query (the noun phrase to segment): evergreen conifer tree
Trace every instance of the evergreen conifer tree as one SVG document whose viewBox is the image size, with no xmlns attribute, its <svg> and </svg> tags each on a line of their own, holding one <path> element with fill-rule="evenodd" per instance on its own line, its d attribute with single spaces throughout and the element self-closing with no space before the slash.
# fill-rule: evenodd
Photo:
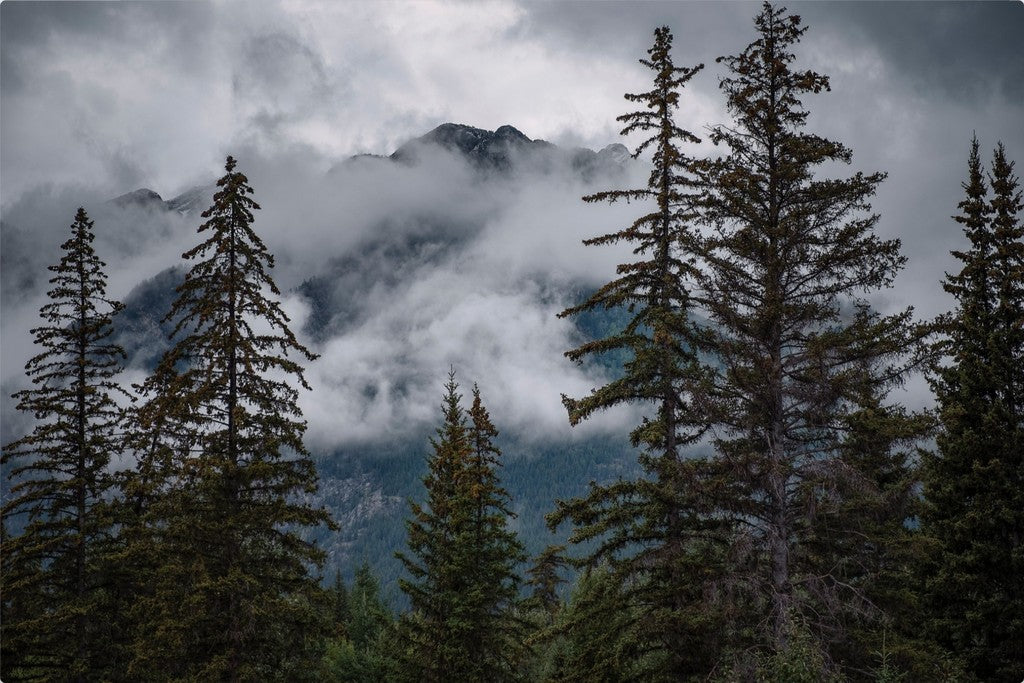
<svg viewBox="0 0 1024 683">
<path fill-rule="evenodd" d="M 1024 667 L 1024 428 L 1024 412 L 1020 404 L 1024 358 L 1024 318 L 1021 299 L 1024 252 L 1021 197 L 1017 179 L 1001 145 L 996 149 L 990 180 L 994 196 L 989 202 L 976 138 L 972 141 L 964 198 L 954 219 L 963 226 L 970 248 L 952 253 L 964 264 L 958 274 L 948 275 L 942 286 L 958 300 L 956 310 L 938 320 L 943 335 L 936 348 L 946 361 L 936 368 L 931 384 L 936 395 L 940 427 L 935 449 L 926 460 L 924 494 L 927 502 L 922 530 L 934 544 L 934 554 L 926 569 L 930 630 L 942 645 L 965 658 L 968 669 L 985 681 L 1016 676 Z"/>
<path fill-rule="evenodd" d="M 817 575 L 829 575 L 842 584 L 859 587 L 852 603 L 840 605 L 831 618 L 804 624 L 822 628 L 820 636 L 827 640 L 827 651 L 833 660 L 861 671 L 862 665 L 884 650 L 888 669 L 919 680 L 937 677 L 936 663 L 943 653 L 919 632 L 918 579 L 912 573 L 920 546 L 917 533 L 908 523 L 920 515 L 918 444 L 922 434 L 931 432 L 932 419 L 924 413 L 910 413 L 901 406 L 886 405 L 875 383 L 876 370 L 869 366 L 859 369 L 862 383 L 854 392 L 855 408 L 844 417 L 838 455 L 842 465 L 823 490 L 807 531 L 804 551 L 809 569 Z"/>
<path fill-rule="evenodd" d="M 428 681 L 462 680 L 467 681 L 504 680 L 513 676 L 515 643 L 518 627 L 510 612 L 518 591 L 517 566 L 524 554 L 513 532 L 507 530 L 508 495 L 500 486 L 496 471 L 500 452 L 492 442 L 497 433 L 475 387 L 469 419 L 461 408 L 453 371 L 449 376 L 442 411 L 444 421 L 431 443 L 434 450 L 424 482 L 427 492 L 426 506 L 410 502 L 413 517 L 407 521 L 409 555 L 397 553 L 413 580 L 400 579 L 401 588 L 409 597 L 414 611 L 399 626 L 405 649 L 403 668 L 412 679 Z"/>
<path fill-rule="evenodd" d="M 666 26 L 655 30 L 654 43 L 641 63 L 653 72 L 653 89 L 624 97 L 642 108 L 618 117 L 624 136 L 637 131 L 646 135 L 633 154 L 635 158 L 649 148 L 653 150 L 653 165 L 646 188 L 601 192 L 583 198 L 588 202 L 644 201 L 651 209 L 623 230 L 583 241 L 585 245 L 629 244 L 640 260 L 618 266 L 618 276 L 580 304 L 559 314 L 569 316 L 596 310 L 626 307 L 632 317 L 621 332 L 583 344 L 565 355 L 575 361 L 615 351 L 628 352 L 623 375 L 581 399 L 563 398 L 573 425 L 597 412 L 624 403 L 638 403 L 654 411 L 631 434 L 632 445 L 644 449 L 639 459 L 648 476 L 635 481 L 620 481 L 607 485 L 592 484 L 588 496 L 561 503 L 549 519 L 552 528 L 569 519 L 576 527 L 570 539 L 575 543 L 601 539 L 584 562 L 592 567 L 606 560 L 623 593 L 631 595 L 639 614 L 633 625 L 642 651 L 657 651 L 662 658 L 646 657 L 646 663 L 658 662 L 647 676 L 678 679 L 701 668 L 698 662 L 711 653 L 706 611 L 693 608 L 706 592 L 700 584 L 708 574 L 697 571 L 709 546 L 711 522 L 702 503 L 703 482 L 710 474 L 704 459 L 684 457 L 684 449 L 695 444 L 705 432 L 707 422 L 699 405 L 708 374 L 698 357 L 705 335 L 692 318 L 690 283 L 694 282 L 699 240 L 695 229 L 705 165 L 684 153 L 682 145 L 700 141 L 674 121 L 682 88 L 704 65 L 680 69 L 672 61 L 672 34 Z"/>
<path fill-rule="evenodd" d="M 602 565 L 594 568 L 589 568 L 580 574 L 567 604 L 559 615 L 558 626 L 564 640 L 558 643 L 557 655 L 551 663 L 548 680 L 564 683 L 598 682 L 609 683 L 631 680 L 648 680 L 649 669 L 639 652 L 646 648 L 634 639 L 636 631 L 632 626 L 636 616 L 631 600 L 622 590 L 622 584 L 608 567 Z"/>
<path fill-rule="evenodd" d="M 728 73 L 719 83 L 734 124 L 713 127 L 712 140 L 729 151 L 713 168 L 704 214 L 710 232 L 701 250 L 706 266 L 696 300 L 708 317 L 710 342 L 721 364 L 709 404 L 719 467 L 731 476 L 714 506 L 735 528 L 734 548 L 740 551 L 729 570 L 734 579 L 748 647 L 784 661 L 791 646 L 819 648 L 835 666 L 838 653 L 825 651 L 849 615 L 868 607 L 866 587 L 844 582 L 838 567 L 821 566 L 813 546 L 823 518 L 833 516 L 830 544 L 840 544 L 858 531 L 855 520 L 837 513 L 844 504 L 837 481 L 872 478 L 876 474 L 856 470 L 876 465 L 849 457 L 851 420 L 858 411 L 882 409 L 888 421 L 900 421 L 901 415 L 876 404 L 921 358 L 915 351 L 922 331 L 912 323 L 909 311 L 883 316 L 872 310 L 862 293 L 889 286 L 904 262 L 898 240 L 882 240 L 873 233 L 878 217 L 869 213 L 869 200 L 885 174 L 856 174 L 847 178 L 816 178 L 818 166 L 851 160 L 852 152 L 840 143 L 803 131 L 808 116 L 803 97 L 830 89 L 826 75 L 795 69 L 793 49 L 805 31 L 799 17 L 766 2 L 755 20 L 759 37 L 738 55 L 720 58 Z M 894 524 L 902 524 L 903 509 L 889 510 Z M 789 636 L 799 632 L 810 636 L 795 644 Z M 890 424 L 885 428 L 904 436 L 907 429 Z"/>
<path fill-rule="evenodd" d="M 95 254 L 93 224 L 83 207 L 78 209 L 59 263 L 51 267 L 49 300 L 39 311 L 45 325 L 32 330 L 39 353 L 26 364 L 26 373 L 34 386 L 14 394 L 18 409 L 32 414 L 37 423 L 32 432 L 4 448 L 3 464 L 16 463 L 7 473 L 12 481 L 11 498 L 3 507 L 4 525 L 17 519 L 25 526 L 19 535 L 4 538 L 3 600 L 5 608 L 3 628 L 4 654 L 3 680 L 36 679 L 86 680 L 110 676 L 108 593 L 103 567 L 110 550 L 115 525 L 111 510 L 112 480 L 108 468 L 112 457 L 120 452 L 121 414 L 115 395 L 123 392 L 114 380 L 125 352 L 108 338 L 113 333 L 112 318 L 123 306 L 107 297 L 105 265 Z"/>
<path fill-rule="evenodd" d="M 566 550 L 564 545 L 547 546 L 535 559 L 532 566 L 526 571 L 529 577 L 526 582 L 531 588 L 531 593 L 527 603 L 531 607 L 543 610 L 548 616 L 548 625 L 551 625 L 561 606 L 561 601 L 558 595 L 559 586 L 566 581 L 559 573 L 569 564 L 562 554 Z"/>
<path fill-rule="evenodd" d="M 347 636 L 352 612 L 350 604 L 350 595 L 340 571 L 336 570 L 334 581 L 328 594 L 330 601 L 329 608 L 336 630 L 340 635 Z"/>
<path fill-rule="evenodd" d="M 138 498 L 140 515 L 133 532 L 142 555 L 154 558 L 151 573 L 135 583 L 145 588 L 136 602 L 137 635 L 131 676 L 243 680 L 312 676 L 309 630 L 320 626 L 314 604 L 318 586 L 309 569 L 322 562 L 322 552 L 300 535 L 307 527 L 330 522 L 326 512 L 302 501 L 318 487 L 315 467 L 301 441 L 306 427 L 297 404 L 298 387 L 308 388 L 298 359 L 316 358 L 294 336 L 276 296 L 281 296 L 269 273 L 274 259 L 251 226 L 257 206 L 248 182 L 229 155 L 213 205 L 201 215 L 208 220 L 198 229 L 208 237 L 182 257 L 194 261 L 166 318 L 176 323 L 171 336 L 175 341 L 146 385 L 136 422 L 141 426 L 139 464 L 129 488 Z"/>
<path fill-rule="evenodd" d="M 993 352 L 1002 401 L 1010 422 L 1010 448 L 1018 453 L 1024 452 L 1024 444 L 1018 440 L 1024 435 L 1021 428 L 1024 417 L 1024 319 L 1024 213 L 1024 202 L 1018 176 L 1014 173 L 1014 162 L 1008 159 L 1003 145 L 1000 141 L 994 151 L 989 179 L 993 194 L 990 204 L 994 267 L 993 277 L 996 288 L 996 333 Z"/>
<path fill-rule="evenodd" d="M 365 651 L 375 645 L 378 638 L 390 621 L 390 616 L 380 598 L 380 584 L 367 562 L 363 562 L 357 570 L 349 599 L 349 617 L 348 626 L 349 636 L 357 650 Z"/>
<path fill-rule="evenodd" d="M 321 673 L 318 680 L 355 681 L 380 681 L 393 679 L 399 672 L 393 670 L 393 643 L 389 640 L 392 624 L 392 617 L 380 599 L 379 582 L 365 561 L 357 570 L 351 591 L 345 589 L 339 573 L 336 577 L 335 587 L 327 594 L 334 598 L 332 609 L 338 613 L 336 618 L 344 617 L 344 622 L 339 625 L 340 634 L 328 643 L 323 659 Z M 340 599 L 341 595 L 346 595 L 342 609 Z"/>
</svg>

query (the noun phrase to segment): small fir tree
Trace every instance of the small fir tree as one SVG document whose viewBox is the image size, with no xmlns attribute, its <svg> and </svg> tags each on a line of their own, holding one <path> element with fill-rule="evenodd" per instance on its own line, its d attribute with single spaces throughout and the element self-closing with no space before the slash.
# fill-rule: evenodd
<svg viewBox="0 0 1024 683">
<path fill-rule="evenodd" d="M 444 421 L 431 443 L 434 450 L 424 482 L 427 492 L 426 506 L 410 502 L 413 517 L 407 521 L 409 555 L 397 553 L 413 580 L 401 579 L 399 584 L 412 603 L 413 612 L 399 626 L 405 649 L 403 668 L 411 678 L 428 681 L 461 680 L 467 681 L 504 680 L 513 676 L 515 649 L 522 633 L 511 611 L 519 589 L 516 567 L 525 557 L 515 534 L 506 528 L 510 513 L 507 494 L 500 486 L 496 471 L 501 453 L 492 442 L 497 433 L 475 387 L 469 420 L 461 408 L 453 371 L 449 376 L 442 411 Z"/>
<path fill-rule="evenodd" d="M 114 522 L 111 510 L 112 479 L 107 469 L 113 456 L 120 452 L 121 413 L 114 396 L 123 392 L 114 380 L 125 352 L 109 339 L 113 331 L 112 318 L 123 306 L 107 297 L 105 265 L 95 254 L 93 224 L 83 207 L 78 209 L 59 263 L 51 267 L 49 300 L 39 311 L 45 325 L 32 330 L 39 353 L 26 363 L 26 372 L 34 386 L 14 394 L 18 409 L 32 414 L 37 423 L 32 432 L 4 448 L 3 464 L 10 464 L 11 498 L 3 507 L 4 525 L 17 519 L 24 531 L 4 540 L 3 600 L 5 608 L 3 632 L 5 651 L 2 677 L 6 680 L 52 678 L 80 681 L 111 676 L 107 581 L 102 569 L 111 550 Z"/>
<path fill-rule="evenodd" d="M 336 576 L 335 586 L 327 594 L 334 598 L 332 607 L 338 619 L 344 615 L 344 622 L 339 624 L 338 635 L 329 641 L 321 665 L 321 672 L 317 680 L 346 681 L 373 681 L 392 680 L 396 675 L 391 657 L 393 643 L 389 639 L 393 624 L 391 615 L 380 599 L 378 581 L 365 561 L 357 570 L 351 590 L 345 590 L 339 572 Z M 341 595 L 346 595 L 342 608 Z"/>
<path fill-rule="evenodd" d="M 562 545 L 547 546 L 535 559 L 532 566 L 527 570 L 528 579 L 525 583 L 532 589 L 526 606 L 541 610 L 547 614 L 547 626 L 552 625 L 561 605 L 561 601 L 558 594 L 559 588 L 566 580 L 560 575 L 569 563 L 563 555 L 566 548 Z"/>
<path fill-rule="evenodd" d="M 635 639 L 637 614 L 629 598 L 622 590 L 622 583 L 607 566 L 598 566 L 581 573 L 565 607 L 559 615 L 557 624 L 564 640 L 558 643 L 557 655 L 549 666 L 548 680 L 564 683 L 598 682 L 609 683 L 631 680 L 649 680 L 644 672 L 651 670 L 643 660 L 644 645 Z"/>
<path fill-rule="evenodd" d="M 348 637 L 349 625 L 352 614 L 349 591 L 339 570 L 336 570 L 334 581 L 328 593 L 329 603 L 328 607 L 338 635 Z"/>
</svg>

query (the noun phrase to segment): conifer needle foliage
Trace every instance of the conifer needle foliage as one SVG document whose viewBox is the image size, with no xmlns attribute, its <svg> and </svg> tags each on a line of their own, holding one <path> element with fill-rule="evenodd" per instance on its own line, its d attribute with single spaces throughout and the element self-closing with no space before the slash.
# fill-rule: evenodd
<svg viewBox="0 0 1024 683">
<path fill-rule="evenodd" d="M 112 480 L 107 467 L 120 449 L 121 411 L 114 397 L 122 391 L 114 380 L 125 352 L 110 340 L 113 317 L 123 306 L 107 297 L 105 265 L 95 253 L 93 223 L 83 208 L 77 211 L 59 263 L 48 268 L 53 274 L 47 302 L 39 311 L 44 324 L 32 330 L 39 351 L 25 366 L 33 386 L 14 395 L 19 410 L 31 414 L 36 422 L 32 432 L 4 448 L 3 462 L 13 483 L 10 500 L 3 507 L 4 528 L 16 521 L 25 525 L 21 534 L 3 540 L 3 680 L 86 680 L 109 675 L 109 663 L 103 659 L 110 649 L 103 561 L 109 552 L 113 529 L 110 500 Z"/>
<path fill-rule="evenodd" d="M 559 314 L 567 317 L 596 309 L 626 308 L 632 316 L 622 332 L 582 344 L 565 355 L 575 361 L 620 349 L 630 353 L 621 376 L 581 399 L 563 398 L 572 425 L 619 404 L 639 404 L 653 411 L 631 434 L 632 445 L 643 448 L 639 461 L 649 476 L 639 480 L 592 486 L 588 496 L 561 503 L 549 519 L 553 527 L 569 519 L 575 526 L 572 542 L 600 539 L 596 550 L 585 561 L 592 567 L 607 559 L 620 586 L 637 604 L 635 656 L 657 653 L 647 676 L 679 678 L 708 650 L 700 646 L 699 614 L 689 608 L 700 581 L 695 581 L 692 563 L 700 558 L 706 516 L 702 513 L 697 482 L 707 476 L 704 460 L 684 458 L 683 450 L 697 442 L 707 429 L 700 402 L 710 375 L 697 354 L 704 346 L 704 334 L 692 317 L 690 283 L 695 279 L 698 236 L 694 228 L 703 191 L 705 165 L 685 153 L 683 146 L 700 140 L 675 122 L 683 87 L 704 66 L 676 67 L 671 57 L 672 35 L 667 26 L 655 30 L 654 43 L 641 63 L 653 72 L 652 90 L 624 96 L 641 109 L 618 117 L 624 136 L 638 131 L 646 135 L 633 155 L 652 149 L 653 165 L 646 188 L 600 192 L 583 198 L 588 202 L 638 201 L 650 209 L 620 231 L 583 241 L 586 246 L 628 243 L 639 260 L 617 266 L 617 276 L 582 303 Z"/>
<path fill-rule="evenodd" d="M 199 234 L 206 238 L 182 256 L 193 262 L 167 318 L 174 321 L 173 345 L 142 389 L 143 400 L 137 413 L 139 464 L 127 488 L 139 503 L 130 555 L 150 557 L 150 573 L 143 575 L 134 614 L 139 623 L 131 675 L 142 677 L 165 676 L 206 679 L 247 680 L 302 675 L 310 656 L 304 632 L 317 623 L 309 601 L 317 586 L 309 570 L 322 562 L 323 553 L 301 535 L 305 529 L 330 521 L 325 511 L 303 502 L 317 489 L 316 469 L 301 441 L 306 427 L 297 404 L 299 387 L 308 389 L 300 362 L 316 358 L 295 337 L 277 298 L 281 295 L 269 272 L 274 259 L 252 227 L 257 206 L 246 177 L 229 156 L 212 206 L 204 212 Z"/>
<path fill-rule="evenodd" d="M 401 667 L 411 681 L 492 681 L 512 679 L 515 670 L 516 654 L 523 636 L 521 625 L 512 613 L 520 581 L 516 568 L 525 558 L 521 545 L 506 523 L 512 514 L 507 492 L 501 487 L 497 472 L 500 452 L 493 442 L 498 433 L 482 403 L 478 388 L 474 386 L 472 406 L 467 415 L 462 409 L 453 370 L 449 377 L 442 407 L 443 423 L 431 443 L 433 450 L 424 484 L 428 496 L 424 504 L 410 502 L 412 516 L 407 522 L 409 555 L 397 553 L 412 578 L 399 583 L 412 602 L 412 612 L 400 623 Z"/>
<path fill-rule="evenodd" d="M 1021 189 L 1001 142 L 995 150 L 987 186 L 976 137 L 971 144 L 963 199 L 954 220 L 962 225 L 969 247 L 952 253 L 963 265 L 958 273 L 948 275 L 942 286 L 956 299 L 957 308 L 937 321 L 942 335 L 935 348 L 941 359 L 932 377 L 940 424 L 935 451 L 926 458 L 924 494 L 927 502 L 923 523 L 924 534 L 933 544 L 934 555 L 925 570 L 931 633 L 946 647 L 964 657 L 969 669 L 982 680 L 1013 679 L 1024 667 L 1024 462 L 1024 240 Z"/>
<path fill-rule="evenodd" d="M 807 131 L 806 97 L 830 90 L 828 76 L 797 68 L 795 49 L 806 30 L 798 17 L 766 2 L 755 20 L 758 37 L 739 54 L 719 59 L 727 73 L 719 82 L 733 123 L 713 127 L 711 138 L 728 152 L 712 168 L 705 218 L 710 230 L 704 247 L 699 306 L 708 315 L 711 343 L 721 364 L 709 404 L 715 446 L 722 469 L 732 474 L 733 483 L 717 505 L 735 527 L 733 574 L 737 580 L 737 594 L 746 596 L 752 646 L 784 658 L 795 634 L 805 629 L 830 666 L 842 666 L 829 644 L 845 640 L 848 620 L 877 614 L 862 581 L 848 581 L 842 568 L 813 550 L 822 541 L 836 548 L 857 541 L 864 531 L 857 518 L 844 515 L 850 491 L 879 484 L 875 477 L 884 471 L 899 472 L 921 420 L 884 404 L 887 393 L 921 360 L 916 350 L 924 330 L 912 322 L 910 309 L 885 316 L 872 309 L 865 295 L 890 285 L 904 262 L 899 241 L 878 238 L 869 202 L 885 173 L 831 177 L 831 165 L 850 163 L 853 152 L 843 144 Z M 857 440 L 857 423 L 872 414 L 882 417 L 892 438 L 872 453 L 851 454 L 851 447 L 875 449 L 880 445 Z M 906 508 L 899 504 L 878 510 L 900 528 Z M 872 458 L 891 458 L 888 464 L 873 463 Z"/>
</svg>

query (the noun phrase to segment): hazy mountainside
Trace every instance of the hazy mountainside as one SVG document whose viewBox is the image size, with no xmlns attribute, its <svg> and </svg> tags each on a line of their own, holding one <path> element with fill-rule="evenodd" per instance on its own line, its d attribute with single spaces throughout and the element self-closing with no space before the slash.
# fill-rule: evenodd
<svg viewBox="0 0 1024 683">
<path fill-rule="evenodd" d="M 563 182 L 566 205 L 575 206 L 586 182 L 614 185 L 629 168 L 628 150 L 617 143 L 600 150 L 568 149 L 530 138 L 509 125 L 493 131 L 449 123 L 403 145 L 388 157 L 359 155 L 329 170 L 325 183 L 365 182 L 373 191 L 387 192 L 389 179 L 397 177 L 417 192 L 426 176 L 434 183 L 411 201 L 370 200 L 361 230 L 350 230 L 346 215 L 335 217 L 337 233 L 347 234 L 344 247 L 322 246 L 314 267 L 300 269 L 289 249 L 279 250 L 276 276 L 298 316 L 292 326 L 321 353 L 306 404 L 312 439 L 307 439 L 322 478 L 316 502 L 328 507 L 342 528 L 338 533 L 321 532 L 321 542 L 330 555 L 324 576 L 332 576 L 336 567 L 348 574 L 365 558 L 377 569 L 388 597 L 396 599 L 399 565 L 392 553 L 404 546 L 407 499 L 420 497 L 429 439 L 438 421 L 443 378 L 453 364 L 464 395 L 479 381 L 501 435 L 497 444 L 504 450 L 504 479 L 519 518 L 513 523 L 531 555 L 564 538 L 547 532 L 543 519 L 556 500 L 581 494 L 591 480 L 603 481 L 635 473 L 635 457 L 624 437 L 570 431 L 555 392 L 574 392 L 594 384 L 545 388 L 555 406 L 548 420 L 561 426 L 557 431 L 502 412 L 507 393 L 524 391 L 516 382 L 531 383 L 526 366 L 493 372 L 487 359 L 462 358 L 490 345 L 502 357 L 501 343 L 539 346 L 522 350 L 524 356 L 556 364 L 571 341 L 600 335 L 622 321 L 615 311 L 563 323 L 569 338 L 548 343 L 526 329 L 521 342 L 503 341 L 504 332 L 531 321 L 548 336 L 557 311 L 585 294 L 593 284 L 509 256 L 514 274 L 505 282 L 478 282 L 480 253 L 501 264 L 484 239 L 493 239 L 495 216 L 504 216 L 521 193 Z M 216 188 L 207 183 L 166 201 L 152 189 L 140 188 L 104 202 L 96 211 L 97 226 L 147 239 L 164 239 L 177 254 L 195 238 L 195 229 Z M 186 271 L 171 258 L 169 267 L 144 273 L 123 299 L 126 306 L 116 321 L 118 341 L 128 352 L 128 368 L 137 379 L 166 351 L 171 323 L 162 320 Z M 4 295 L 40 290 L 46 273 L 7 264 L 32 264 L 36 259 L 18 259 L 27 249 L 56 253 L 55 245 L 40 245 L 7 223 L 3 226 Z M 430 314 L 414 319 L 424 297 L 443 309 L 487 295 L 489 303 L 473 311 L 465 331 L 437 332 Z M 431 354 L 432 334 L 456 337 L 458 351 Z M 256 184 L 256 199 L 268 214 L 275 208 L 273 185 Z M 610 356 L 585 369 L 583 378 L 618 366 L 624 359 Z M 144 247 L 128 245 L 105 257 L 114 272 L 121 257 Z M 349 426 L 349 432 L 328 438 L 317 437 L 338 420 Z M 365 358 L 367 336 L 392 345 Z M 303 214 L 287 217 L 301 229 Z M 440 283 L 454 287 L 453 292 L 436 291 Z"/>
<path fill-rule="evenodd" d="M 164 201 L 159 194 L 147 188 L 141 188 L 112 199 L 110 203 L 122 209 L 132 207 L 160 210 L 172 211 L 184 216 L 198 215 L 207 207 L 216 189 L 213 184 L 209 186 L 197 186 L 169 200 Z"/>
</svg>

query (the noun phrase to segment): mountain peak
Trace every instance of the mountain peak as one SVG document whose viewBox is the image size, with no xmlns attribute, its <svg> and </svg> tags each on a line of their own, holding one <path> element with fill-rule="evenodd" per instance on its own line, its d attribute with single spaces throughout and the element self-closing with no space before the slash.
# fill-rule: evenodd
<svg viewBox="0 0 1024 683">
<path fill-rule="evenodd" d="M 511 125 L 504 125 L 493 131 L 462 124 L 448 122 L 440 125 L 423 136 L 413 139 L 399 147 L 391 156 L 393 160 L 408 163 L 413 163 L 418 160 L 421 151 L 425 146 L 434 145 L 463 156 L 479 167 L 501 170 L 508 170 L 511 166 L 511 156 L 526 153 L 537 149 L 550 147 L 549 143 L 539 140 L 533 140 Z"/>
<path fill-rule="evenodd" d="M 149 206 L 163 203 L 163 199 L 159 194 L 152 190 L 147 188 L 141 188 L 113 198 L 110 202 L 122 208 L 130 206 Z"/>
<path fill-rule="evenodd" d="M 494 137 L 499 139 L 512 140 L 529 143 L 533 141 L 513 126 L 507 124 L 501 126 L 493 132 Z"/>
</svg>

